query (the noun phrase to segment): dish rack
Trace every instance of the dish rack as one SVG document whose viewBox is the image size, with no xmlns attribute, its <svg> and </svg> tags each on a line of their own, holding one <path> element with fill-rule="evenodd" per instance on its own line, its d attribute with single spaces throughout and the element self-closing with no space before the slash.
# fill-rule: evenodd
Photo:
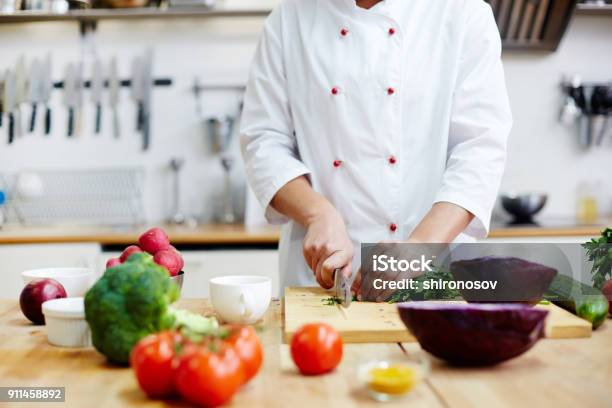
<svg viewBox="0 0 612 408">
<path fill-rule="evenodd" d="M 139 168 L 114 168 L 112 169 L 65 170 L 29 170 L 0 177 L 0 190 L 8 191 L 8 199 L 6 205 L 6 214 L 7 222 L 29 225 L 71 224 L 90 225 L 112 225 L 123 226 L 143 223 L 143 194 L 144 170 Z"/>
</svg>

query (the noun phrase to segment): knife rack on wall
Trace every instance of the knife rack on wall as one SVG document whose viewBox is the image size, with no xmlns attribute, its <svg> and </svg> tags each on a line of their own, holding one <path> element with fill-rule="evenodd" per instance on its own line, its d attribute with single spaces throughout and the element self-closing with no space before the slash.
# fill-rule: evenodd
<svg viewBox="0 0 612 408">
<path fill-rule="evenodd" d="M 578 0 L 484 0 L 489 3 L 493 11 L 505 49 L 538 49 L 552 51 L 557 49 L 570 21 Z"/>
<path fill-rule="evenodd" d="M 157 78 L 152 81 L 152 86 L 159 87 L 164 87 L 173 85 L 173 80 L 170 78 Z M 132 81 L 128 79 L 120 80 L 120 87 L 132 87 Z M 60 89 L 64 88 L 64 81 L 58 81 L 53 83 L 53 88 Z M 91 88 L 91 80 L 85 80 L 82 84 L 83 88 Z M 109 86 L 109 81 L 105 79 L 103 87 L 108 88 Z"/>
</svg>

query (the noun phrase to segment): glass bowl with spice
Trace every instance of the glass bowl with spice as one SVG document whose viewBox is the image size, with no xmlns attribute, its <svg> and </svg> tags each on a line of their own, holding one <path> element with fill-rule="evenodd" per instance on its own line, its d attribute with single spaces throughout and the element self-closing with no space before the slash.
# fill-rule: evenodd
<svg viewBox="0 0 612 408">
<path fill-rule="evenodd" d="M 421 351 L 404 354 L 388 358 L 371 360 L 365 362 L 359 365 L 357 369 L 357 378 L 361 385 L 365 387 L 370 397 L 381 402 L 391 401 L 405 397 L 413 391 L 415 387 L 427 377 L 430 371 L 430 363 L 429 358 Z"/>
</svg>

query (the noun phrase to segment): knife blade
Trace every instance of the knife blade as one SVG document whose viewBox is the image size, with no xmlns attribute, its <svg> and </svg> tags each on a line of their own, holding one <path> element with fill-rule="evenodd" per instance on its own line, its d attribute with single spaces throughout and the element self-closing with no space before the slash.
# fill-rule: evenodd
<svg viewBox="0 0 612 408">
<path fill-rule="evenodd" d="M 95 117 L 94 130 L 95 134 L 99 134 L 101 130 L 102 106 L 102 92 L 104 84 L 103 83 L 103 69 L 101 61 L 98 59 L 96 59 L 93 64 L 92 70 L 91 89 L 91 100 L 95 107 Z"/>
<path fill-rule="evenodd" d="M 63 103 L 67 110 L 68 115 L 67 120 L 67 136 L 71 138 L 74 134 L 74 113 L 75 105 L 75 66 L 70 62 L 65 69 L 64 86 L 63 99 Z"/>
<path fill-rule="evenodd" d="M 120 83 L 117 66 L 117 61 L 116 57 L 113 57 L 110 63 L 108 76 L 109 80 L 109 105 L 111 110 L 112 118 L 113 130 L 113 134 L 115 138 L 120 138 L 120 128 L 118 111 Z"/>
<path fill-rule="evenodd" d="M 74 93 L 74 130 L 75 136 L 81 136 L 83 113 L 82 107 L 83 105 L 83 91 L 84 87 L 83 70 L 83 63 L 79 62 L 76 66 L 75 70 Z"/>
<path fill-rule="evenodd" d="M 152 49 L 148 49 L 143 60 L 143 75 L 142 80 L 143 86 L 142 99 L 143 111 L 142 122 L 143 144 L 142 148 L 144 152 L 149 149 L 151 137 L 150 136 L 151 112 L 151 102 L 152 80 L 153 53 Z"/>
<path fill-rule="evenodd" d="M 25 57 L 21 56 L 18 60 L 15 70 L 14 77 L 15 84 L 14 103 L 14 119 L 15 133 L 17 137 L 23 136 L 22 111 L 22 104 L 27 101 L 27 77 Z"/>
<path fill-rule="evenodd" d="M 143 119 L 143 90 L 142 73 L 143 75 L 142 66 L 142 60 L 140 57 L 136 57 L 132 60 L 131 73 L 131 83 L 130 94 L 137 106 L 136 124 L 136 128 L 138 131 L 142 130 Z"/>
<path fill-rule="evenodd" d="M 45 105 L 44 131 L 45 135 L 49 135 L 51 131 L 51 125 L 52 119 L 50 99 L 51 99 L 51 90 L 53 89 L 52 72 L 52 58 L 50 52 L 46 57 L 44 62 L 41 66 L 41 95 L 40 99 Z"/>
<path fill-rule="evenodd" d="M 29 68 L 28 81 L 28 99 L 32 106 L 30 120 L 28 129 L 29 133 L 33 133 L 35 129 L 36 120 L 37 112 L 37 107 L 40 97 L 40 79 L 41 74 L 40 69 L 40 63 L 38 59 L 34 59 L 31 64 Z"/>
<path fill-rule="evenodd" d="M 4 110 L 8 115 L 8 125 L 7 130 L 8 140 L 8 144 L 12 144 L 14 142 L 15 132 L 15 119 L 14 115 L 15 105 L 15 75 L 10 70 L 6 70 L 4 78 L 5 78 L 4 91 Z"/>
<path fill-rule="evenodd" d="M 334 287 L 335 297 L 340 300 L 340 305 L 344 308 L 348 308 L 352 301 L 351 285 L 347 278 L 343 275 L 341 268 L 339 268 L 334 271 Z"/>
</svg>

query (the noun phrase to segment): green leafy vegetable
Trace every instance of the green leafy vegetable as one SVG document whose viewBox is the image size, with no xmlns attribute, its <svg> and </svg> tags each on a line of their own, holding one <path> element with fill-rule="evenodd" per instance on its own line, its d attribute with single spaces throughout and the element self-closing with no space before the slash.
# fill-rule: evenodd
<svg viewBox="0 0 612 408">
<path fill-rule="evenodd" d="M 426 281 L 452 281 L 453 277 L 450 271 L 443 270 L 437 266 L 432 272 L 428 272 L 414 279 L 416 282 L 417 289 L 406 289 L 398 290 L 386 301 L 390 303 L 399 303 L 409 301 L 436 300 L 455 300 L 461 298 L 459 291 L 455 289 L 447 288 L 437 289 L 425 288 L 423 284 Z"/>
<path fill-rule="evenodd" d="M 338 298 L 340 297 L 333 296 L 331 297 L 322 299 L 322 302 L 326 305 L 332 306 L 333 305 L 340 304 L 342 303 L 342 299 Z"/>
<path fill-rule="evenodd" d="M 606 280 L 612 278 L 612 228 L 606 228 L 600 237 L 592 240 L 582 245 L 585 249 L 588 260 L 593 262 L 592 271 L 591 269 L 593 286 L 598 289 L 601 289 Z"/>
</svg>

